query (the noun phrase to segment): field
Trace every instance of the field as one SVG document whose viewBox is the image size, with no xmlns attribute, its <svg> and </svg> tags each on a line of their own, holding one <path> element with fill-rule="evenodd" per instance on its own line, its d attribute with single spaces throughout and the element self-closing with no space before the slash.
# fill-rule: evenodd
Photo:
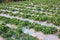
<svg viewBox="0 0 60 40">
<path fill-rule="evenodd" d="M 48 0 L 50 1 L 46 0 L 37 0 L 39 1 L 35 0 L 36 1 L 32 0 L 26 1 L 28 0 L 24 1 L 15 2 L 1 3 L 0 6 L 0 38 L 1 36 L 0 40 L 60 40 L 60 0 Z"/>
</svg>

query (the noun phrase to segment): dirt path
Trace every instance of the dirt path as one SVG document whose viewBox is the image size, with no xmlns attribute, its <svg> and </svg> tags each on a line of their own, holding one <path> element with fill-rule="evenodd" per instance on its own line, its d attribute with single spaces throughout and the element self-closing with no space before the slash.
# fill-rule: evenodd
<svg viewBox="0 0 60 40">
<path fill-rule="evenodd" d="M 1 36 L 0 39 L 0 40 L 4 40 Z"/>
<path fill-rule="evenodd" d="M 22 29 L 24 33 L 28 34 L 39 39 L 40 40 L 59 40 L 58 36 L 57 36 L 53 34 L 50 34 L 46 35 L 48 34 L 43 34 L 41 31 L 37 32 L 33 29 L 28 29 L 24 28 Z"/>
<path fill-rule="evenodd" d="M 9 18 L 14 18 L 24 21 L 28 21 L 32 23 L 34 22 L 45 26 L 49 26 L 56 27 L 58 29 L 60 29 L 60 26 L 57 26 L 51 23 L 47 23 L 45 20 L 45 22 L 41 22 L 28 19 L 24 18 L 21 18 L 17 16 L 17 17 L 12 16 L 4 14 L 0 14 L 0 16 L 3 16 Z"/>
</svg>

